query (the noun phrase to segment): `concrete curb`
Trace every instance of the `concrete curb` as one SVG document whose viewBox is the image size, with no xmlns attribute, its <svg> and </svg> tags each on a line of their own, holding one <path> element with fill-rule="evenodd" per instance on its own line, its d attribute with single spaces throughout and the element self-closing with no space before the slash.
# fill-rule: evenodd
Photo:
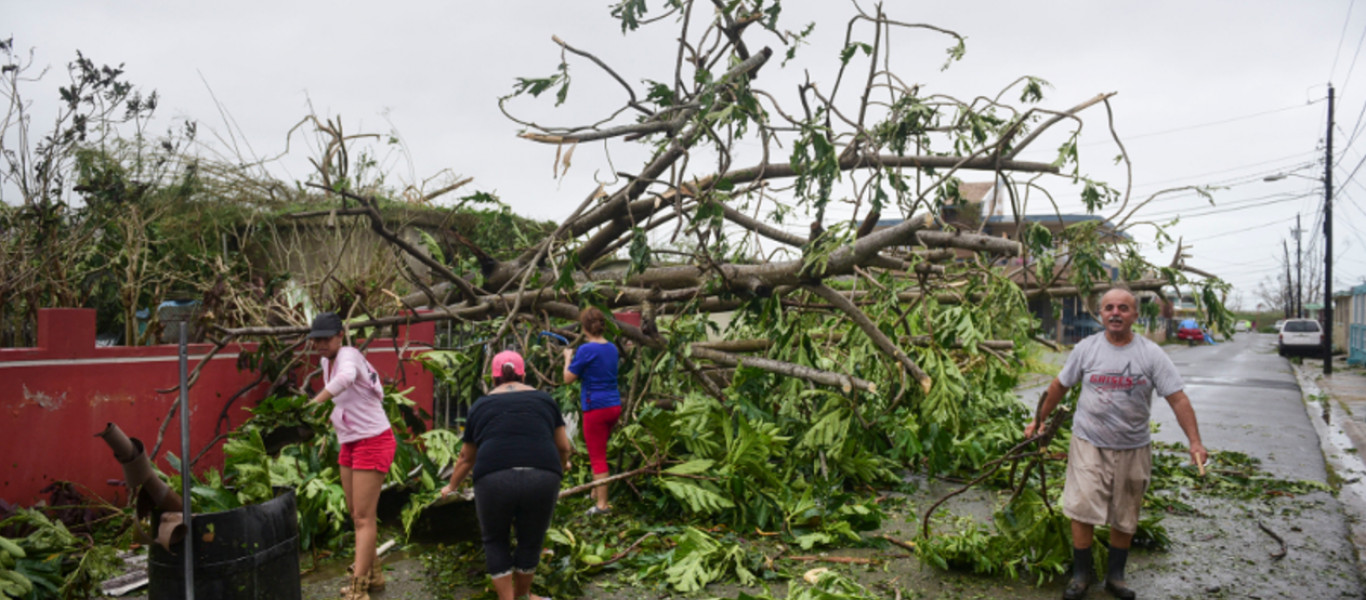
<svg viewBox="0 0 1366 600">
<path fill-rule="evenodd" d="M 1352 409 L 1344 398 L 1331 396 L 1318 385 L 1322 378 L 1320 361 L 1308 366 L 1291 362 L 1290 366 L 1299 384 L 1306 411 L 1319 436 L 1325 463 L 1338 477 L 1340 487 L 1338 498 L 1346 515 L 1349 539 L 1355 551 L 1358 573 L 1366 575 L 1366 466 L 1359 450 L 1366 448 L 1366 425 L 1353 418 Z M 1352 377 L 1366 379 L 1361 373 L 1335 372 L 1333 378 Z"/>
</svg>

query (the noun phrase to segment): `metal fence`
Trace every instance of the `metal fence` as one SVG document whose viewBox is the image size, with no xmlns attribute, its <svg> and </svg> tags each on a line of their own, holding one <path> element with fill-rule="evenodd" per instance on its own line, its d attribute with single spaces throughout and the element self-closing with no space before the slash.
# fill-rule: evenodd
<svg viewBox="0 0 1366 600">
<path fill-rule="evenodd" d="M 436 324 L 434 347 L 438 350 L 460 350 L 466 353 L 467 359 L 464 364 L 445 364 L 445 369 L 453 376 L 448 378 L 437 377 L 434 383 L 433 398 L 433 421 L 436 426 L 447 428 L 462 428 L 467 417 L 470 406 L 483 392 L 481 385 L 481 367 L 485 360 L 487 350 L 472 324 L 454 321 L 441 321 Z"/>
</svg>

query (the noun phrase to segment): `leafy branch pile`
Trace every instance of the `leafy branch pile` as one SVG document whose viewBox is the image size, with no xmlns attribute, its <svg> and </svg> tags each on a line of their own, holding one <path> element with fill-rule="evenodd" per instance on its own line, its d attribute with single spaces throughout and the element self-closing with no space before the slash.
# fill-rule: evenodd
<svg viewBox="0 0 1366 600">
<path fill-rule="evenodd" d="M 309 404 L 306 396 L 272 396 L 250 411 L 255 415 L 232 433 L 224 447 L 225 463 L 223 470 L 211 469 L 191 483 L 192 506 L 196 512 L 224 511 L 274 498 L 276 488 L 295 488 L 297 497 L 301 550 L 327 553 L 350 549 L 347 542 L 349 514 L 337 464 L 339 446 L 330 428 L 327 407 Z M 407 424 L 412 421 L 431 418 L 406 396 L 412 390 L 398 391 L 386 388 L 385 406 L 397 439 L 395 459 L 385 484 L 427 491 L 427 497 L 412 496 L 405 511 L 404 524 L 408 526 L 432 491 L 440 487 L 437 471 L 452 462 L 459 446 L 458 435 L 448 430 L 415 431 Z M 282 430 L 297 439 L 268 452 L 264 439 Z"/>
<path fill-rule="evenodd" d="M 0 523 L 0 560 L 0 598 L 81 598 L 95 596 L 102 581 L 120 572 L 122 562 L 117 556 L 115 545 L 98 543 L 88 535 L 75 535 L 60 521 L 51 519 L 40 510 L 21 508 Z"/>
<path fill-rule="evenodd" d="M 707 542 L 713 524 L 723 523 L 738 540 L 753 535 L 804 551 L 857 542 L 885 516 L 866 492 L 898 485 L 903 472 L 968 477 L 1019 443 L 1026 412 L 1012 394 L 1040 327 L 1029 306 L 1086 297 L 1112 281 L 1112 269 L 1137 292 L 1195 284 L 1216 307 L 1222 282 L 1189 278 L 1184 259 L 1159 267 L 1142 258 L 1131 234 L 1150 226 L 1163 246 L 1173 241 L 1139 213 L 1146 203 L 1083 173 L 1078 148 L 1083 112 L 1111 104 L 1105 93 L 1060 110 L 1042 106 L 1046 81 L 1024 76 L 997 92 L 965 100 L 923 91 L 890 48 L 904 33 L 944 36 L 950 65 L 965 52 L 961 34 L 853 7 L 842 47 L 801 65 L 836 74 L 819 85 L 789 74 L 816 25 L 788 29 L 782 3 L 760 0 L 725 2 L 623 0 L 613 8 L 625 34 L 674 24 L 676 33 L 639 38 L 675 41 L 677 58 L 634 85 L 606 58 L 557 36 L 558 66 L 547 76 L 521 78 L 499 105 L 530 142 L 554 146 L 557 176 L 580 147 L 606 146 L 642 158 L 637 169 L 610 168 L 617 178 L 590 191 L 557 227 L 513 253 L 499 256 L 467 238 L 457 254 L 434 254 L 402 239 L 377 214 L 386 192 L 353 184 L 348 138 L 335 123 L 317 126 L 325 149 L 313 186 L 357 205 L 348 212 L 430 271 L 430 278 L 403 273 L 419 291 L 397 299 L 400 315 L 373 319 L 362 326 L 435 319 L 457 321 L 487 348 L 519 347 L 529 356 L 533 385 L 554 388 L 560 364 L 537 332 L 575 336 L 572 324 L 580 306 L 639 313 L 640 325 L 615 321 L 610 334 L 625 348 L 623 425 L 610 447 L 617 472 L 644 470 L 630 485 L 631 505 L 654 516 L 682 516 L 688 522 L 656 535 L 658 568 L 641 566 L 640 581 L 689 591 L 721 579 L 750 580 L 772 570 L 734 553 L 735 544 Z M 990 551 L 972 567 L 993 572 L 1044 574 L 1059 571 L 1057 518 L 1045 518 L 1050 491 L 1020 484 L 1006 540 L 960 543 L 961 548 Z M 524 117 L 521 102 L 547 94 L 559 105 L 576 103 L 582 64 L 622 97 L 592 123 L 547 125 L 554 116 Z M 440 354 L 439 374 L 466 399 L 478 396 L 484 348 L 462 347 Z M 1061 213 L 1058 194 L 1077 200 L 1095 219 L 1068 226 L 1022 215 Z M 988 219 L 1008 206 L 1014 217 L 1003 238 L 985 234 Z M 608 559 L 565 536 L 590 573 Z M 973 173 L 991 182 L 991 205 L 966 193 Z M 297 334 L 297 328 L 227 328 L 224 336 Z M 969 566 L 949 549 L 939 548 L 930 561 L 945 566 Z M 567 412 L 578 404 L 573 385 L 554 390 Z M 1024 547 L 1026 562 L 1004 554 Z M 587 482 L 579 468 L 570 483 Z"/>
<path fill-rule="evenodd" d="M 438 319 L 458 322 L 477 342 L 429 358 L 434 371 L 465 400 L 478 396 L 487 347 L 517 346 L 529 355 L 533 385 L 553 388 L 561 365 L 537 332 L 568 334 L 580 306 L 639 313 L 640 326 L 614 321 L 611 334 L 625 348 L 623 424 L 609 448 L 618 472 L 645 469 L 628 487 L 633 511 L 685 519 L 640 543 L 640 558 L 609 560 L 598 546 L 557 531 L 551 542 L 574 562 L 558 572 L 592 574 L 620 564 L 637 566 L 637 582 L 690 592 L 717 580 L 758 581 L 778 571 L 743 549 L 763 542 L 804 551 L 867 542 L 862 534 L 886 516 L 870 491 L 899 486 L 902 474 L 969 477 L 1018 444 L 1026 410 L 1012 394 L 1040 328 L 1029 306 L 1087 297 L 1111 281 L 1112 266 L 1135 291 L 1197 284 L 1216 331 L 1229 325 L 1218 298 L 1226 286 L 1177 260 L 1164 267 L 1146 262 L 1131 234 L 1150 226 L 1162 245 L 1172 241 L 1139 212 L 1153 197 L 1137 200 L 1083 172 L 1078 151 L 1083 112 L 1111 104 L 1105 93 L 1061 109 L 1042 106 L 1047 82 L 1029 75 L 967 100 L 922 90 L 891 42 L 907 34 L 937 36 L 948 45 L 945 69 L 965 53 L 964 36 L 934 26 L 905 22 L 854 3 L 841 48 L 804 61 L 815 23 L 790 29 L 778 1 L 623 0 L 612 8 L 625 34 L 673 25 L 677 32 L 636 38 L 675 43 L 674 60 L 632 83 L 607 60 L 556 36 L 559 64 L 547 77 L 521 77 L 499 106 L 529 142 L 553 146 L 557 175 L 581 145 L 643 158 L 637 168 L 608 168 L 617 179 L 595 187 L 557 226 L 500 228 L 489 241 L 459 234 L 448 248 L 429 234 L 414 244 L 396 231 L 381 210 L 406 192 L 385 186 L 383 168 L 338 123 L 310 118 L 321 157 L 307 187 L 339 198 L 325 216 L 377 234 L 404 266 L 314 288 L 318 305 L 371 316 L 361 327 Z M 276 484 L 298 486 L 306 544 L 339 547 L 342 508 L 330 435 L 266 453 L 266 424 L 258 420 L 232 435 L 225 470 L 197 483 L 194 500 L 207 511 L 268 497 Z M 1047 509 L 1052 491 L 1021 484 L 992 533 L 973 530 L 921 540 L 916 550 L 934 564 L 990 572 L 1045 574 L 1060 570 L 1058 517 Z M 455 434 L 403 428 L 393 478 L 416 472 L 419 483 L 403 519 L 410 526 L 436 487 L 435 472 L 453 453 Z M 557 125 L 523 115 L 523 101 L 553 92 L 556 105 L 577 103 L 580 65 L 587 65 L 623 99 L 589 123 Z M 300 334 L 297 313 L 262 310 L 256 327 L 218 326 L 218 343 L 254 336 Z M 1052 228 L 1022 215 L 1062 213 L 1058 195 L 1078 201 L 1094 220 Z M 824 578 L 788 597 L 860 597 L 856 583 Z M 59 186 L 26 197 L 24 217 L 65 210 Z M 275 398 L 268 409 L 321 431 L 321 419 L 295 399 Z M 1004 238 L 984 233 L 989 219 L 1008 207 L 1013 218 Z M 991 182 L 991 200 L 966 194 L 972 176 Z M 554 389 L 566 412 L 578 405 L 573 385 Z M 573 591 L 573 576 L 548 574 L 552 582 Z M 819 85 L 797 72 L 834 72 Z M 492 196 L 475 192 L 460 204 L 488 202 Z M 569 483 L 587 483 L 585 469 L 575 469 Z M 398 395 L 392 410 L 412 403 Z M 169 172 L 195 174 L 189 164 Z"/>
</svg>

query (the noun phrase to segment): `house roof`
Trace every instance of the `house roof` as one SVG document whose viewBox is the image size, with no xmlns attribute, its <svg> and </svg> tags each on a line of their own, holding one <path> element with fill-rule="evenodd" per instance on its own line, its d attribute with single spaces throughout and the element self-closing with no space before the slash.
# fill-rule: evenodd
<svg viewBox="0 0 1366 600">
<path fill-rule="evenodd" d="M 996 184 L 993 182 L 974 182 L 972 183 L 960 183 L 958 186 L 959 195 L 966 201 L 970 203 L 982 202 L 994 188 Z"/>
<path fill-rule="evenodd" d="M 1025 215 L 1021 218 L 1021 222 L 1035 222 L 1046 225 L 1052 223 L 1060 223 L 1065 227 L 1072 224 L 1095 221 L 1099 221 L 1102 230 L 1121 236 L 1125 239 L 1133 239 L 1126 233 L 1116 230 L 1114 225 L 1108 220 L 1096 215 L 1082 214 L 1037 214 L 1033 215 Z M 1003 215 L 994 215 L 987 218 L 987 225 L 1009 225 L 1014 223 L 1014 217 Z"/>
<path fill-rule="evenodd" d="M 1064 226 L 1081 222 L 1100 221 L 1103 228 L 1113 231 L 1115 227 L 1110 222 L 1097 215 L 1078 214 L 1037 214 L 1023 216 L 1021 220 L 1025 222 L 1037 222 L 1042 224 L 1051 223 L 1062 223 Z M 992 215 L 987 218 L 986 224 L 1005 225 L 1014 223 L 1014 217 L 1005 215 Z M 906 221 L 902 218 L 884 218 L 877 221 L 877 227 L 881 228 L 894 226 Z M 1128 233 L 1116 232 L 1127 239 L 1131 239 Z"/>
<path fill-rule="evenodd" d="M 1021 220 L 1028 222 L 1038 222 L 1043 223 L 1050 222 L 1061 222 L 1065 224 L 1092 221 L 1102 221 L 1102 225 L 1107 226 L 1113 230 L 1113 224 L 1099 216 L 1086 214 L 1036 214 L 1034 215 L 1024 215 Z M 987 218 L 987 223 L 1014 223 L 1014 217 L 1003 215 L 994 215 Z"/>
</svg>

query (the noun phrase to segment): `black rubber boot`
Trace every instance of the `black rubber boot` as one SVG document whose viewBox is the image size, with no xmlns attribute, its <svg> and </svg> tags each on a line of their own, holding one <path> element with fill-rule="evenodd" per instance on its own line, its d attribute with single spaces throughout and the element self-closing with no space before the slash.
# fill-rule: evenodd
<svg viewBox="0 0 1366 600">
<path fill-rule="evenodd" d="M 1110 547 L 1109 552 L 1109 561 L 1107 575 L 1105 582 L 1105 589 L 1113 596 L 1122 600 L 1132 600 L 1136 599 L 1136 594 L 1125 582 L 1124 572 L 1127 560 L 1128 552 L 1127 548 L 1122 549 Z"/>
<path fill-rule="evenodd" d="M 1091 548 L 1081 549 L 1074 547 L 1074 554 L 1073 575 L 1065 589 L 1063 595 L 1063 600 L 1080 600 L 1086 597 L 1089 586 L 1094 582 L 1093 567 L 1093 556 Z"/>
</svg>

